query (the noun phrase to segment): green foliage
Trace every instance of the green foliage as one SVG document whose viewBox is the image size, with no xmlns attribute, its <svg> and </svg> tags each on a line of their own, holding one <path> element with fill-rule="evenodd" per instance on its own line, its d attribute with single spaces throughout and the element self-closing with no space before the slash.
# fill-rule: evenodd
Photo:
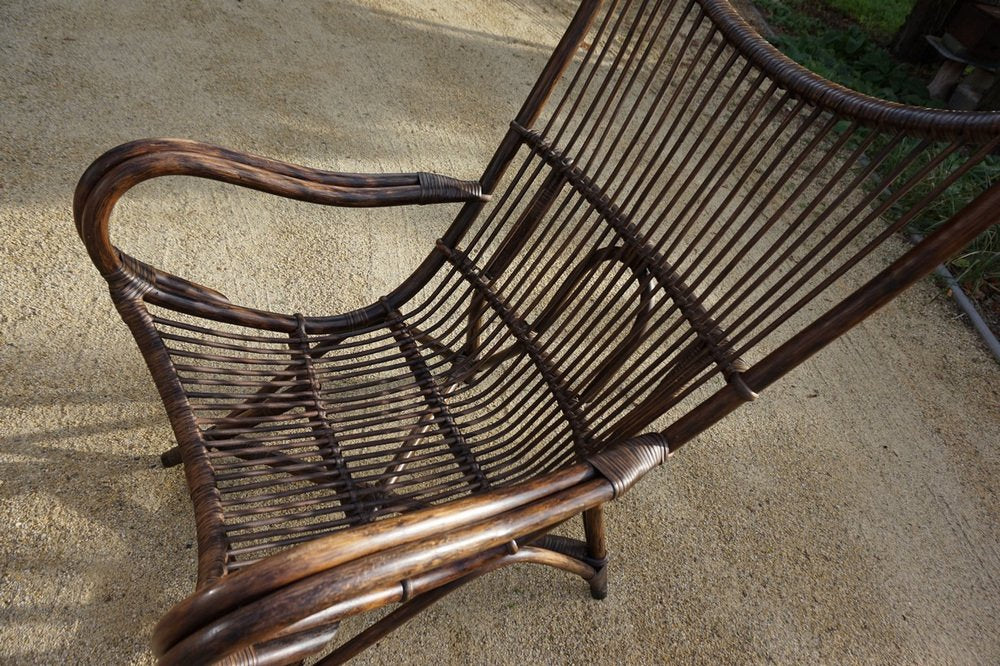
<svg viewBox="0 0 1000 666">
<path fill-rule="evenodd" d="M 910 232 L 924 237 L 946 221 L 966 202 L 1000 180 L 1000 156 L 988 156 L 945 190 L 945 195 L 938 198 L 921 212 L 909 225 Z M 958 256 L 949 263 L 958 280 L 967 285 L 972 292 L 981 292 L 985 289 L 1000 286 L 1000 227 L 994 225 L 975 240 Z M 926 176 L 919 186 L 899 199 L 892 211 L 898 215 L 907 210 L 922 197 L 939 186 L 947 175 L 953 172 L 959 162 L 964 161 L 965 156 L 954 154 Z M 907 177 L 925 166 L 922 162 L 911 166 L 903 176 Z"/>
<path fill-rule="evenodd" d="M 851 17 L 874 36 L 886 41 L 902 26 L 913 5 L 913 0 L 826 0 L 827 4 L 847 16 Z"/>
<path fill-rule="evenodd" d="M 926 94 L 926 77 L 910 66 L 895 60 L 887 50 L 858 25 L 823 19 L 807 11 L 808 5 L 802 0 L 756 0 L 780 33 L 774 44 L 784 53 L 804 66 L 831 80 L 863 93 L 909 104 L 935 106 Z"/>
<path fill-rule="evenodd" d="M 771 22 L 781 33 L 775 43 L 784 53 L 804 66 L 831 80 L 863 93 L 909 104 L 932 106 L 937 104 L 926 96 L 926 77 L 910 66 L 895 60 L 885 47 L 872 38 L 870 33 L 855 24 L 829 20 L 808 12 L 815 6 L 802 0 L 756 0 Z M 830 4 L 873 4 L 860 0 L 826 0 Z"/>
<path fill-rule="evenodd" d="M 839 84 L 869 95 L 917 106 L 939 106 L 926 95 L 928 75 L 896 60 L 880 41 L 901 25 L 912 3 L 905 0 L 825 0 L 825 4 L 856 18 L 857 22 L 828 20 L 827 11 L 806 0 L 756 0 L 756 4 L 767 14 L 771 23 L 780 33 L 774 44 L 787 55 L 809 69 Z M 1000 178 L 1000 156 L 989 156 L 949 187 L 942 196 L 909 223 L 909 232 L 926 235 L 945 222 L 962 204 Z M 949 264 L 959 279 L 974 293 L 1000 292 L 1000 228 L 995 226 L 983 234 Z M 948 160 L 923 178 L 915 188 L 900 199 L 890 212 L 899 215 L 936 188 L 955 167 L 955 161 Z M 902 146 L 878 168 L 881 173 L 889 173 L 909 151 L 911 144 Z M 924 167 L 925 163 L 911 165 L 902 175 L 900 183 Z M 873 154 L 882 146 L 874 144 L 869 151 Z M 955 155 L 953 160 L 962 160 L 963 156 Z"/>
<path fill-rule="evenodd" d="M 833 81 L 867 94 L 905 103 L 926 106 L 933 103 L 927 98 L 925 84 L 909 67 L 901 65 L 889 57 L 885 49 L 873 43 L 859 27 L 852 26 L 845 29 L 823 27 L 807 36 L 789 35 L 780 37 L 776 44 L 783 52 L 806 67 Z"/>
</svg>

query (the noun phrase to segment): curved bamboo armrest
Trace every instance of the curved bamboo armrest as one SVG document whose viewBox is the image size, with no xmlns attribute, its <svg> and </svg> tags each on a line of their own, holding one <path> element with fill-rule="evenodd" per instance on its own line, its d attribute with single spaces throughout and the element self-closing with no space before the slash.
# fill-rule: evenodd
<svg viewBox="0 0 1000 666">
<path fill-rule="evenodd" d="M 239 649 L 292 632 L 312 630 L 359 611 L 413 598 L 451 581 L 480 571 L 521 561 L 540 561 L 572 569 L 573 562 L 557 553 L 521 547 L 517 540 L 530 541 L 568 518 L 621 495 L 652 468 L 662 463 L 667 455 L 666 440 L 654 433 L 617 443 L 587 457 L 586 461 L 523 483 L 353 528 L 308 542 L 266 558 L 206 584 L 165 613 L 154 630 L 153 647 L 162 664 L 183 664 L 194 658 L 220 659 Z"/>
<path fill-rule="evenodd" d="M 586 509 L 610 500 L 615 492 L 610 482 L 598 475 L 589 463 L 580 464 L 518 485 L 339 532 L 286 550 L 215 580 L 174 606 L 157 624 L 152 644 L 161 664 L 188 664 L 190 659 L 215 660 L 240 649 L 288 631 L 301 631 L 312 622 L 328 623 L 343 615 L 401 600 L 387 594 L 409 598 L 489 564 L 491 560 L 517 554 L 516 539 L 543 532 Z"/>
<path fill-rule="evenodd" d="M 74 217 L 78 231 L 94 263 L 105 276 L 121 267 L 121 259 L 109 236 L 109 220 L 115 203 L 128 190 L 143 181 L 162 176 L 185 175 L 220 181 L 285 197 L 318 204 L 352 207 L 366 207 L 478 201 L 488 200 L 479 183 L 426 172 L 403 174 L 349 174 L 308 168 L 198 142 L 175 139 L 147 139 L 124 144 L 105 153 L 88 168 L 79 182 L 74 195 Z"/>
</svg>

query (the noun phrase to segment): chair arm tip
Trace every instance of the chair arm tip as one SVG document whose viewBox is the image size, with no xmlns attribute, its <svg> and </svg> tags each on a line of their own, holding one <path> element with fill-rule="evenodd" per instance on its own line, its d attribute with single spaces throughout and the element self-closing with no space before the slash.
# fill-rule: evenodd
<svg viewBox="0 0 1000 666">
<path fill-rule="evenodd" d="M 481 184 L 477 181 L 466 181 L 435 173 L 421 172 L 417 174 L 420 188 L 420 204 L 479 201 L 483 202 L 488 201 L 491 195 L 483 193 Z"/>
</svg>

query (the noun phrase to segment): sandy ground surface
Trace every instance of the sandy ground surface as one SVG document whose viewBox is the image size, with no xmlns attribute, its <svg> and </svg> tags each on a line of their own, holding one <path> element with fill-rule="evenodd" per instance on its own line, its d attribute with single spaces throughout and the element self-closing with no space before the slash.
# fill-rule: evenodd
<svg viewBox="0 0 1000 666">
<path fill-rule="evenodd" d="M 193 589 L 193 524 L 180 469 L 159 469 L 156 456 L 172 444 L 164 414 L 138 353 L 73 231 L 69 206 L 74 182 L 93 157 L 119 142 L 151 135 L 192 137 L 318 167 L 366 171 L 430 170 L 475 178 L 565 23 L 565 5 L 538 1 L 265 3 L 258 1 L 125 3 L 84 0 L 71 3 L 5 1 L 0 10 L 0 439 L 0 663 L 150 663 L 147 639 L 159 614 Z M 920 286 L 691 445 L 607 511 L 613 555 L 610 598 L 592 602 L 580 580 L 544 568 L 522 567 L 483 578 L 447 599 L 361 657 L 361 663 L 658 663 L 662 661 L 752 663 L 997 663 L 1000 659 L 1000 504 L 997 500 L 1000 385 L 997 366 L 929 285 Z M 453 207 L 335 213 L 216 185 L 174 179 L 140 186 L 120 210 L 114 240 L 152 263 L 221 289 L 235 301 L 277 309 L 319 312 L 368 303 L 407 274 L 451 218 Z M 343 629 L 348 636 L 363 625 L 352 620 Z"/>
</svg>

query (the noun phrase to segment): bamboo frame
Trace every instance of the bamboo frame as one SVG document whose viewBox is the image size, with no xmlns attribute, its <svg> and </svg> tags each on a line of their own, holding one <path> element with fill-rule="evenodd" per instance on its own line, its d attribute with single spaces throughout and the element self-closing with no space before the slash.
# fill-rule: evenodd
<svg viewBox="0 0 1000 666">
<path fill-rule="evenodd" d="M 950 112 L 907 107 L 860 95 L 821 79 L 788 60 L 762 39 L 722 0 L 584 0 L 478 182 L 425 173 L 376 175 L 325 172 L 189 141 L 162 138 L 125 144 L 101 156 L 82 176 L 73 201 L 77 229 L 150 369 L 179 444 L 163 461 L 183 465 L 195 512 L 199 550 L 197 590 L 163 615 L 152 641 L 160 663 L 293 663 L 324 650 L 344 617 L 399 602 L 399 608 L 325 657 L 321 663 L 343 663 L 468 580 L 509 564 L 535 562 L 580 575 L 598 600 L 607 594 L 607 552 L 602 508 L 676 450 L 878 309 L 998 220 L 1000 184 L 987 190 L 905 255 L 887 260 L 884 242 L 1000 144 L 1000 114 Z M 108 226 L 115 203 L 137 183 L 166 174 L 206 178 L 326 206 L 376 206 L 464 202 L 461 212 L 421 265 L 399 287 L 365 308 L 324 317 L 268 312 L 231 303 L 223 294 L 143 263 L 114 247 Z M 809 310 L 820 298 L 872 264 L 878 269 L 824 313 Z M 581 514 L 585 541 L 551 535 L 551 529 Z M 908 200 L 931 177 L 940 178 L 927 194 Z"/>
</svg>

